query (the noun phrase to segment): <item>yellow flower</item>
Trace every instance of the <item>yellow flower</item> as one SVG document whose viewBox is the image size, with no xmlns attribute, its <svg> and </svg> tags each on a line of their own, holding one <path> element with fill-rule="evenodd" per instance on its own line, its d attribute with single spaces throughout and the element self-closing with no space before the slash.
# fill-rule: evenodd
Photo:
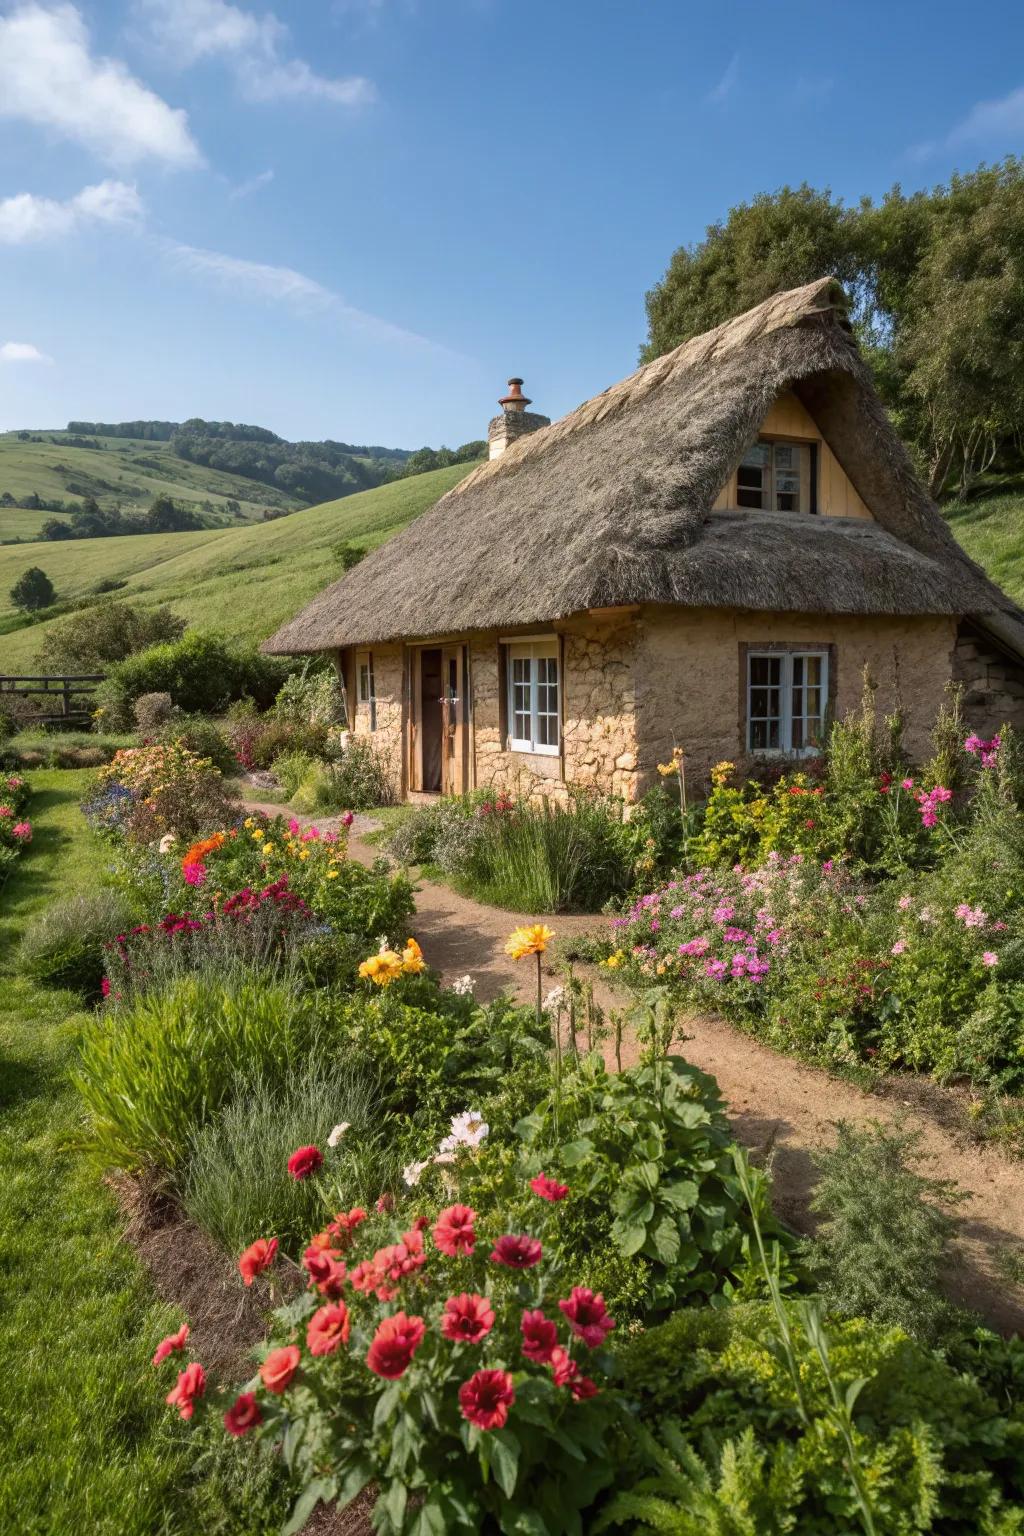
<svg viewBox="0 0 1024 1536">
<path fill-rule="evenodd" d="M 308 849 L 303 849 L 298 855 L 300 860 L 306 860 L 310 857 L 310 853 Z"/>
<path fill-rule="evenodd" d="M 713 784 L 717 786 L 723 785 L 734 769 L 735 765 L 732 761 L 723 760 L 714 766 L 711 771 L 710 776 Z"/>
<path fill-rule="evenodd" d="M 402 957 L 392 950 L 385 950 L 361 963 L 359 967 L 359 975 L 379 986 L 387 986 L 402 973 L 403 965 Z"/>
<path fill-rule="evenodd" d="M 599 963 L 604 967 L 610 969 L 615 969 L 622 965 L 624 958 L 624 952 L 620 949 Z"/>
<path fill-rule="evenodd" d="M 415 938 L 407 938 L 402 954 L 402 961 L 403 969 L 408 973 L 417 973 L 423 971 L 426 967 L 421 948 Z"/>
<path fill-rule="evenodd" d="M 248 829 L 252 829 L 256 824 L 254 818 L 250 816 L 245 819 L 243 823 L 243 826 Z"/>
<path fill-rule="evenodd" d="M 337 869 L 330 869 L 327 873 L 327 879 L 333 879 L 338 878 L 338 873 L 339 873 Z"/>
<path fill-rule="evenodd" d="M 272 842 L 268 842 L 263 845 L 262 851 L 264 855 L 270 855 L 274 850 L 274 846 Z"/>
<path fill-rule="evenodd" d="M 529 926 L 517 928 L 510 936 L 505 946 L 506 953 L 516 960 L 531 954 L 539 954 L 545 951 L 549 942 L 556 936 L 545 924 L 535 924 Z"/>
</svg>

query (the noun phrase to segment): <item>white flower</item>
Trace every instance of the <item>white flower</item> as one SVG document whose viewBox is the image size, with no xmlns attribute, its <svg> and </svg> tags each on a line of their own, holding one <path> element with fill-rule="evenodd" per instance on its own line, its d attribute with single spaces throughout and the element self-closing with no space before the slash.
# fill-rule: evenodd
<svg viewBox="0 0 1024 1536">
<path fill-rule="evenodd" d="M 405 1167 L 403 1171 L 403 1180 L 409 1188 L 415 1187 L 419 1182 L 423 1172 L 428 1166 L 428 1161 L 414 1161 Z"/>
<path fill-rule="evenodd" d="M 455 994 L 464 996 L 473 994 L 475 984 L 471 975 L 467 974 L 455 980 L 452 984 L 451 989 Z"/>
<path fill-rule="evenodd" d="M 435 1156 L 433 1160 L 435 1164 L 442 1165 L 454 1163 L 456 1160 L 456 1154 L 454 1150 L 440 1150 Z"/>
<path fill-rule="evenodd" d="M 161 837 L 158 846 L 160 854 L 166 854 L 173 847 L 176 841 L 175 834 L 168 832 Z"/>
<path fill-rule="evenodd" d="M 561 986 L 554 986 L 544 999 L 543 1005 L 544 1009 L 552 1012 L 561 1007 L 565 996 L 565 989 Z"/>
<path fill-rule="evenodd" d="M 341 1122 L 333 1127 L 327 1140 L 328 1146 L 332 1148 L 336 1147 L 350 1128 L 350 1122 Z"/>
<path fill-rule="evenodd" d="M 475 1149 L 489 1133 L 489 1126 L 483 1121 L 479 1111 L 468 1110 L 451 1119 L 451 1139 L 455 1144 Z"/>
<path fill-rule="evenodd" d="M 380 935 L 378 938 L 378 953 L 382 954 L 389 950 L 391 946 L 387 935 Z"/>
</svg>

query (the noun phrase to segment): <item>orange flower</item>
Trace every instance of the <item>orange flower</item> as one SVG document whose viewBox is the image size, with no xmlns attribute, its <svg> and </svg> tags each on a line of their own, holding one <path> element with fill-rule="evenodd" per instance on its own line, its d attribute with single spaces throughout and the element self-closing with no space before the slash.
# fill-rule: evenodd
<svg viewBox="0 0 1024 1536">
<path fill-rule="evenodd" d="M 181 865 L 183 871 L 189 866 L 203 865 L 206 856 L 219 850 L 226 840 L 226 835 L 222 832 L 218 832 L 191 845 L 183 857 Z"/>
</svg>

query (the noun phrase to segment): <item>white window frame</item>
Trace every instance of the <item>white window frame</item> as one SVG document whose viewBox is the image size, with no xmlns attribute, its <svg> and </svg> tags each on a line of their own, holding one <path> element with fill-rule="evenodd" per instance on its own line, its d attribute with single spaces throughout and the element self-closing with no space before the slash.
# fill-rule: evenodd
<svg viewBox="0 0 1024 1536">
<path fill-rule="evenodd" d="M 561 722 L 562 680 L 558 638 L 553 636 L 525 641 L 508 640 L 506 646 L 508 744 L 509 750 L 540 755 L 557 756 L 561 753 Z M 540 687 L 545 686 L 540 679 L 540 662 L 552 662 L 556 665 L 554 716 L 556 739 L 554 743 L 540 741 L 539 721 L 541 717 L 552 718 L 552 711 L 539 711 Z M 516 710 L 516 686 L 525 683 L 529 690 L 529 711 Z M 517 719 L 529 714 L 530 737 L 516 735 Z M 516 678 L 516 662 L 529 662 L 527 680 Z"/>
<path fill-rule="evenodd" d="M 377 729 L 375 684 L 372 651 L 356 654 L 357 703 L 367 705 L 369 716 L 369 727 L 371 731 Z"/>
<path fill-rule="evenodd" d="M 777 449 L 791 450 L 795 455 L 796 495 L 797 507 L 789 511 L 804 513 L 811 511 L 810 478 L 812 470 L 811 445 L 783 438 L 769 438 L 759 437 L 747 450 L 743 457 L 758 448 L 768 450 L 768 464 L 762 468 L 761 502 L 758 509 L 743 504 L 740 499 L 741 492 L 751 493 L 753 488 L 740 486 L 740 474 L 744 466 L 742 459 L 736 471 L 736 503 L 739 510 L 778 510 L 777 503 L 779 494 L 794 494 L 791 490 L 784 493 L 779 491 L 778 481 L 783 476 L 793 476 L 793 467 L 782 468 L 776 463 Z"/>
<path fill-rule="evenodd" d="M 830 657 L 828 649 L 819 647 L 780 649 L 750 647 L 746 653 L 746 750 L 750 755 L 758 757 L 808 757 L 820 755 L 825 742 L 793 747 L 793 662 L 799 659 L 813 659 L 821 662 L 821 679 L 820 683 L 821 709 L 818 718 L 823 737 L 827 723 L 830 679 L 829 669 Z M 753 716 L 751 705 L 753 688 L 772 686 L 752 683 L 753 661 L 767 659 L 780 661 L 780 694 L 779 743 L 778 747 L 754 747 L 753 742 L 753 719 L 774 719 L 774 716 Z M 806 722 L 809 717 L 804 713 L 800 718 Z"/>
</svg>

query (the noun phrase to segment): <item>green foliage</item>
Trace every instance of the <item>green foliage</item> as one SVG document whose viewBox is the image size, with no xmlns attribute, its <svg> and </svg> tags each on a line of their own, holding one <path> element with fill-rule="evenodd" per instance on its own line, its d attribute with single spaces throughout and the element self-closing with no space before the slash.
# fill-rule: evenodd
<svg viewBox="0 0 1024 1536">
<path fill-rule="evenodd" d="M 146 531 L 152 533 L 163 533 L 195 530 L 203 526 L 201 521 L 189 508 L 176 503 L 169 495 L 161 494 L 154 499 L 147 511 L 143 520 Z"/>
<path fill-rule="evenodd" d="M 235 754 L 225 735 L 213 721 L 202 715 L 175 711 L 156 732 L 156 739 L 160 744 L 181 746 L 196 756 L 210 761 L 219 772 L 226 775 L 237 771 L 238 765 Z"/>
<path fill-rule="evenodd" d="M 372 1206 L 382 1191 L 397 1186 L 399 1173 L 373 1079 L 332 1053 L 317 1051 L 283 1080 L 245 1077 L 239 1090 L 229 1092 L 222 1108 L 194 1133 L 179 1180 L 185 1210 L 230 1253 L 236 1255 L 260 1236 L 276 1235 L 284 1249 L 297 1261 L 309 1237 L 325 1220 L 324 1180 L 335 1189 L 337 1207 Z M 287 1171 L 287 1161 L 296 1147 L 313 1144 L 324 1150 L 326 1163 L 320 1180 L 295 1180 Z M 327 1146 L 333 1127 L 347 1122 L 349 1128 L 335 1149 Z"/>
<path fill-rule="evenodd" d="M 774 1340 L 768 1308 L 744 1304 L 724 1310 L 679 1312 L 661 1326 L 617 1346 L 627 1391 L 659 1447 L 646 1434 L 640 1439 L 636 1482 L 613 1502 L 609 1516 L 637 1533 L 662 1532 L 678 1536 L 775 1536 L 779 1532 L 830 1534 L 862 1525 L 840 1444 L 829 1422 L 835 1405 L 829 1376 L 841 1397 L 850 1394 L 854 1440 L 878 1536 L 939 1530 L 952 1536 L 1012 1536 L 1021 1529 L 1019 1509 L 1024 1493 L 1024 1408 L 1020 1392 L 1021 1345 L 992 1341 L 997 1351 L 987 1371 L 976 1354 L 973 1376 L 903 1335 L 860 1318 L 831 1325 L 826 1365 L 803 1325 L 799 1307 L 787 1307 L 788 1325 L 799 1362 L 800 1396 Z"/>
<path fill-rule="evenodd" d="M 112 890 L 100 888 L 57 898 L 34 916 L 25 928 L 15 955 L 15 971 L 42 985 L 79 991 L 93 997 L 98 996 L 104 969 L 104 945 L 124 928 L 125 908 L 122 898 Z"/>
<path fill-rule="evenodd" d="M 215 635 L 194 631 L 126 658 L 111 669 L 101 694 L 114 722 L 128 724 L 133 703 L 142 693 L 169 692 L 175 705 L 188 713 L 216 713 L 232 700 L 248 695 L 264 708 L 272 702 L 283 677 L 283 665 L 252 650 L 237 646 Z"/>
<path fill-rule="evenodd" d="M 55 600 L 56 594 L 52 581 L 41 568 L 34 566 L 26 569 L 10 589 L 10 599 L 16 607 L 27 612 L 32 612 L 49 607 Z"/>
<path fill-rule="evenodd" d="M 955 1224 L 944 1208 L 959 1198 L 953 1185 L 921 1175 L 914 1165 L 920 1158 L 920 1134 L 885 1129 L 880 1124 L 864 1130 L 839 1122 L 835 1147 L 817 1151 L 813 1158 L 821 1176 L 811 1207 L 823 1218 L 812 1239 L 805 1245 L 805 1258 L 830 1311 L 846 1317 L 864 1316 L 885 1327 L 896 1326 L 928 1345 L 949 1331 L 954 1313 L 940 1292 L 940 1280 L 952 1265 L 951 1242 Z"/>
<path fill-rule="evenodd" d="M 395 785 L 391 761 L 372 739 L 349 736 L 339 757 L 331 762 L 312 762 L 291 794 L 296 808 L 305 812 L 367 809 L 392 803 L 395 798 Z M 297 757 L 284 768 L 292 783 L 299 765 Z M 274 759 L 273 770 L 277 773 L 278 760 Z"/>
<path fill-rule="evenodd" d="M 279 1093 L 287 1079 L 325 1039 L 324 1025 L 314 1006 L 286 985 L 259 979 L 224 989 L 211 979 L 183 979 L 164 991 L 140 996 L 127 1006 L 98 1013 L 83 1030 L 74 1081 L 89 1112 L 88 1143 L 93 1155 L 103 1168 L 173 1173 L 185 1160 L 192 1135 L 243 1082 L 262 1083 L 271 1094 Z"/>
<path fill-rule="evenodd" d="M 39 664 L 53 672 L 100 671 L 154 645 L 180 640 L 186 628 L 186 620 L 164 606 L 148 609 L 124 601 L 111 601 L 80 611 L 54 623 L 46 632 L 38 654 Z"/>
</svg>

